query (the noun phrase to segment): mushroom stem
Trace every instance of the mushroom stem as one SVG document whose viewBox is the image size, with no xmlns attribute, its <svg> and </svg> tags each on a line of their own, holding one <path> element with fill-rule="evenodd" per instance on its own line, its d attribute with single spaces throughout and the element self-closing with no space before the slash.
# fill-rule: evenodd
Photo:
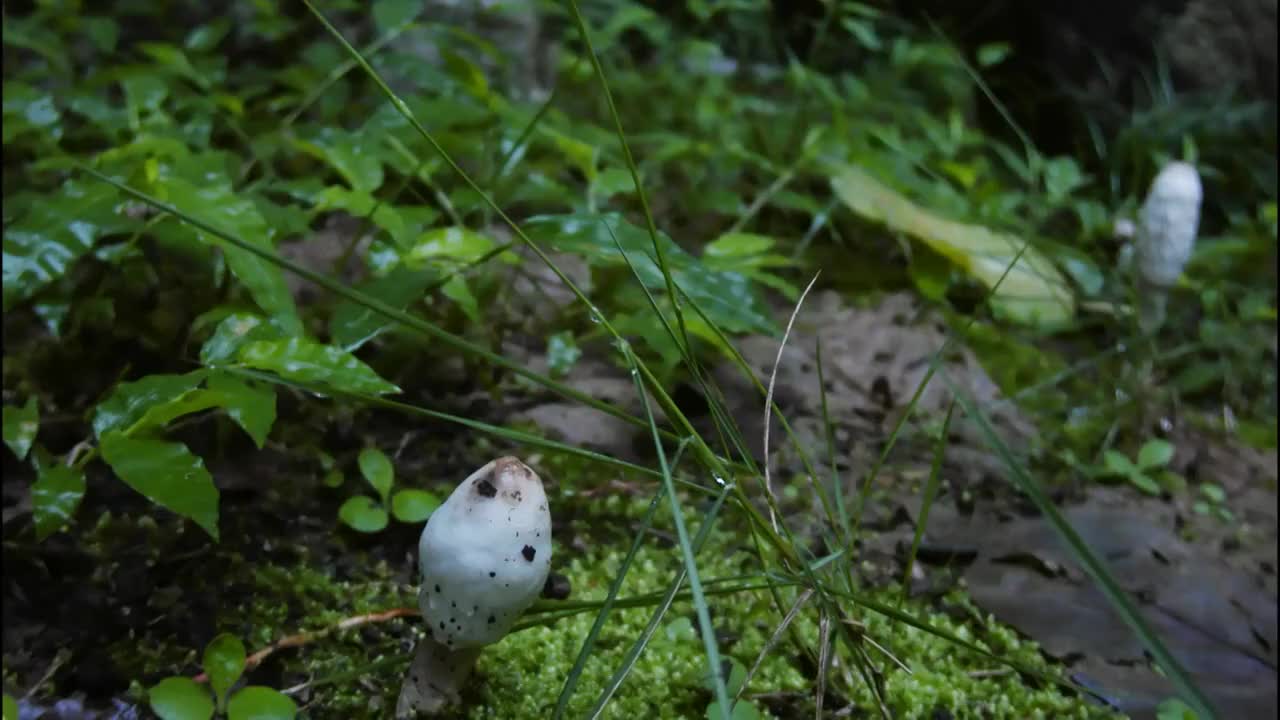
<svg viewBox="0 0 1280 720">
<path fill-rule="evenodd" d="M 428 633 L 418 640 L 414 658 L 409 668 L 398 699 L 395 716 L 397 720 L 407 720 L 422 712 L 433 714 L 459 702 L 461 690 L 471 673 L 482 649 L 481 647 L 457 649 L 451 649 L 438 642 Z"/>
</svg>

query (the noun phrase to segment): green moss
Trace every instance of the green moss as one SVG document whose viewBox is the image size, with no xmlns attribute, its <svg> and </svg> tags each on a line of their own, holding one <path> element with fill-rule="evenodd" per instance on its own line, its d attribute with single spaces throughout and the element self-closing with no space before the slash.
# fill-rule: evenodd
<svg viewBox="0 0 1280 720">
<path fill-rule="evenodd" d="M 904 671 L 877 649 L 867 648 L 883 677 L 887 704 L 896 717 L 923 717 L 942 707 L 958 718 L 1105 717 L 1106 713 L 1052 687 L 1033 688 L 1000 663 L 969 653 L 936 636 L 849 604 L 844 613 L 865 625 L 865 633 L 911 671 Z M 218 606 L 217 629 L 239 634 L 252 651 L 288 634 L 330 627 L 346 617 L 415 604 L 413 589 L 396 584 L 386 564 L 371 564 L 360 581 L 342 581 L 310 562 L 305 553 L 296 565 L 252 564 L 232 554 L 221 581 L 236 577 L 238 590 Z M 395 704 L 419 621 L 397 620 L 326 636 L 299 649 L 281 651 L 273 660 L 286 682 L 309 681 L 306 700 L 311 717 L 380 718 Z M 483 652 L 463 706 L 452 717 L 521 720 L 548 717 L 595 617 L 595 610 L 515 633 Z M 676 601 L 602 716 L 668 718 L 703 717 L 710 699 L 704 653 L 690 601 Z M 570 577 L 574 602 L 602 600 L 620 569 L 626 547 L 648 500 L 615 494 L 592 500 L 567 493 L 558 511 L 575 517 L 574 537 L 561 537 L 555 549 L 557 569 Z M 725 657 L 751 668 L 781 619 L 767 591 L 751 590 L 709 598 L 711 612 Z M 772 651 L 745 690 L 746 699 L 767 693 L 771 701 L 752 700 L 767 718 L 770 707 L 784 717 L 812 715 L 812 661 L 787 638 Z M 580 717 L 588 712 L 653 614 L 651 606 L 614 610 L 583 670 L 567 716 Z M 945 600 L 976 619 L 968 624 L 910 601 L 901 608 L 936 627 L 985 646 L 1002 656 L 1052 673 L 1035 646 L 981 614 L 958 592 Z M 678 549 L 652 538 L 639 552 L 622 589 L 621 598 L 663 591 L 680 566 Z M 703 582 L 759 572 L 758 558 L 729 530 L 715 530 L 698 559 Z M 199 648 L 169 647 L 152 637 L 121 641 L 119 652 L 132 652 L 131 664 L 147 671 L 195 667 Z M 857 672 L 835 665 L 829 687 L 869 712 L 874 700 Z M 817 616 L 811 605 L 797 617 L 793 632 L 810 649 L 817 647 Z M 868 591 L 873 600 L 895 605 L 896 590 Z M 655 528 L 667 534 L 670 523 L 663 507 Z M 781 589 L 784 606 L 795 600 L 795 588 Z M 691 502 L 685 509 L 696 532 L 696 512 Z M 567 550 L 564 543 L 590 548 L 583 553 Z"/>
</svg>

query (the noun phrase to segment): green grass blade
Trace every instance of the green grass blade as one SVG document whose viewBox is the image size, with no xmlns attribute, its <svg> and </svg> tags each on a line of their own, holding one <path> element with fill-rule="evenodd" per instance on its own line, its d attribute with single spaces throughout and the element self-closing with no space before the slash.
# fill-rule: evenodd
<svg viewBox="0 0 1280 720">
<path fill-rule="evenodd" d="M 683 562 L 702 636 L 707 663 L 715 697 L 721 709 L 723 720 L 730 720 L 729 710 L 730 706 L 725 680 L 720 670 L 720 655 L 714 629 L 696 563 L 694 551 L 685 522 L 679 498 L 676 493 L 662 440 L 657 428 L 643 383 L 640 379 L 633 354 L 628 346 L 624 345 L 622 350 L 632 368 L 633 376 L 651 431 L 675 528 Z"/>
<path fill-rule="evenodd" d="M 954 397 L 947 410 L 936 446 L 935 453 L 920 512 L 916 520 L 916 527 L 903 576 L 902 599 L 909 597 L 911 576 L 915 560 L 927 522 L 929 512 L 937 494 L 949 431 L 956 403 Z"/>
<path fill-rule="evenodd" d="M 659 241 L 658 232 L 636 164 L 602 66 L 593 46 L 585 20 L 580 11 L 576 0 L 570 0 L 570 9 L 599 82 L 617 133 L 625 162 L 631 175 L 636 192 L 656 254 L 656 259 L 667 285 L 667 289 L 685 346 L 691 348 L 686 327 L 680 307 L 679 297 L 675 291 L 673 279 L 666 262 L 665 254 Z"/>
<path fill-rule="evenodd" d="M 558 699 L 553 715 L 553 720 L 558 720 L 563 716 L 595 642 L 617 600 L 619 592 L 632 563 L 650 527 L 666 491 L 666 485 L 659 485 L 656 493 L 650 503 L 642 519 L 640 528 L 636 533 L 631 546 L 621 564 L 617 575 L 610 585 L 606 597 L 565 681 Z"/>
</svg>

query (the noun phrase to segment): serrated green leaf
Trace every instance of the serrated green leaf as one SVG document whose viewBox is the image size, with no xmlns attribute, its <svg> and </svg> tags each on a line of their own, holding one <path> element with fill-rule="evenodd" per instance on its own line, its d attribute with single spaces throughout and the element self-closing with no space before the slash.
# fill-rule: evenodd
<svg viewBox="0 0 1280 720">
<path fill-rule="evenodd" d="M 214 704 L 208 690 L 189 678 L 181 677 L 171 677 L 163 680 L 149 691 L 149 700 L 152 710 L 163 720 L 209 720 L 214 714 Z"/>
<path fill-rule="evenodd" d="M 210 375 L 208 381 L 209 391 L 217 394 L 219 400 L 218 404 L 254 441 L 258 448 L 262 448 L 276 417 L 276 395 L 273 389 L 266 386 L 244 382 L 238 378 L 219 372 Z"/>
<path fill-rule="evenodd" d="M 100 446 L 104 459 L 127 485 L 162 507 L 194 521 L 216 541 L 218 537 L 218 506 L 219 494 L 200 458 L 194 455 L 182 443 L 170 443 L 148 438 L 130 438 L 115 429 L 100 436 Z"/>
<path fill-rule="evenodd" d="M 365 343 L 394 326 L 394 322 L 362 305 L 344 299 L 336 308 L 330 321 L 330 333 L 333 343 L 349 351 L 354 351 Z M 416 300 L 420 299 L 435 276 L 434 272 L 397 267 L 385 276 L 368 281 L 357 287 L 361 293 L 378 300 L 398 310 L 403 310 Z"/>
<path fill-rule="evenodd" d="M 297 715 L 297 707 L 289 697 L 271 688 L 263 686 L 247 686 L 238 691 L 231 699 L 227 709 L 229 720 L 291 720 Z"/>
<path fill-rule="evenodd" d="M 37 539 L 42 540 L 57 531 L 68 523 L 80 503 L 85 491 L 85 480 L 83 472 L 60 463 L 54 463 L 40 468 L 38 477 L 31 487 L 33 518 Z"/>
<path fill-rule="evenodd" d="M 239 638 L 229 633 L 222 633 L 217 636 L 206 646 L 203 656 L 203 668 L 208 677 L 210 686 L 214 692 L 217 708 L 225 707 L 226 694 L 242 674 L 246 660 L 245 647 Z"/>
<path fill-rule="evenodd" d="M 104 236 L 123 231 L 134 226 L 135 221 L 114 212 L 120 198 L 115 188 L 104 184 L 85 185 L 75 180 L 67 180 L 56 193 L 42 197 L 13 222 L 6 221 L 3 233 L 3 307 L 6 311 L 65 274 L 74 262 L 85 254 Z"/>
<path fill-rule="evenodd" d="M 243 346 L 238 353 L 238 363 L 246 367 L 274 372 L 284 378 L 350 392 L 375 394 L 398 393 L 401 389 L 378 376 L 376 372 L 347 351 L 299 337 L 277 340 L 255 341 Z"/>
<path fill-rule="evenodd" d="M 383 503 L 387 502 L 390 491 L 394 483 L 394 469 L 390 459 L 379 449 L 370 447 L 362 449 L 358 457 L 358 465 L 363 476 L 366 480 L 377 492 Z"/>
<path fill-rule="evenodd" d="M 22 407 L 7 405 L 3 407 L 2 423 L 3 427 L 3 441 L 12 450 L 19 460 L 25 459 L 39 430 L 39 410 L 36 398 L 32 395 Z"/>
<path fill-rule="evenodd" d="M 365 533 L 374 533 L 382 530 L 388 525 L 388 516 L 386 510 L 375 501 L 367 496 L 360 495 L 347 499 L 339 509 L 339 519 L 353 529 Z"/>
<path fill-rule="evenodd" d="M 425 521 L 430 515 L 441 503 L 440 499 L 431 492 L 415 489 L 404 489 L 396 492 L 392 499 L 392 513 L 399 522 L 414 523 Z"/>
<path fill-rule="evenodd" d="M 272 232 L 251 198 L 234 192 L 224 170 L 218 173 L 208 173 L 199 184 L 181 177 L 169 176 L 159 181 L 156 189 L 184 214 L 192 216 L 241 239 L 273 250 Z M 260 308 L 273 318 L 288 335 L 301 335 L 302 327 L 293 299 L 280 268 L 250 252 L 198 231 L 193 231 L 200 240 L 221 249 L 233 274 L 243 284 Z"/>
<path fill-rule="evenodd" d="M 1144 470 L 1166 466 L 1172 459 L 1175 453 L 1175 447 L 1170 443 L 1161 439 L 1152 439 L 1145 443 L 1139 450 L 1137 461 L 1137 465 Z"/>
<path fill-rule="evenodd" d="M 96 406 L 93 412 L 92 425 L 96 436 L 100 438 L 106 433 L 113 430 L 127 430 L 140 420 L 151 409 L 171 402 L 184 396 L 199 386 L 207 376 L 207 371 L 202 369 L 182 375 L 149 375 L 138 380 L 117 385 L 108 398 Z"/>
</svg>

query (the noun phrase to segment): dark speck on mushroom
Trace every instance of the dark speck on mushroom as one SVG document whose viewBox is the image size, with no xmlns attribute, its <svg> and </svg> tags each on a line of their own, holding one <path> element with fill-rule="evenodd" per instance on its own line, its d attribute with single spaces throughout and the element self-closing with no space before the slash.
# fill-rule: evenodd
<svg viewBox="0 0 1280 720">
<path fill-rule="evenodd" d="M 488 618 L 488 624 L 492 624 L 496 622 L 496 619 L 494 615 L 490 615 Z"/>
<path fill-rule="evenodd" d="M 434 585 L 434 589 L 436 593 L 440 593 L 441 592 L 441 588 L 439 584 Z"/>
<path fill-rule="evenodd" d="M 496 577 L 496 572 L 494 571 L 490 571 L 488 575 L 492 578 Z"/>
<path fill-rule="evenodd" d="M 534 560 L 536 552 L 535 548 L 529 545 L 525 545 L 522 550 L 522 554 L 526 561 L 532 562 Z"/>
<path fill-rule="evenodd" d="M 480 495 L 487 498 L 492 498 L 496 496 L 497 491 L 494 485 L 486 478 L 478 479 L 475 484 Z"/>
<path fill-rule="evenodd" d="M 442 620 L 439 624 L 440 629 L 445 629 L 445 624 Z"/>
</svg>

